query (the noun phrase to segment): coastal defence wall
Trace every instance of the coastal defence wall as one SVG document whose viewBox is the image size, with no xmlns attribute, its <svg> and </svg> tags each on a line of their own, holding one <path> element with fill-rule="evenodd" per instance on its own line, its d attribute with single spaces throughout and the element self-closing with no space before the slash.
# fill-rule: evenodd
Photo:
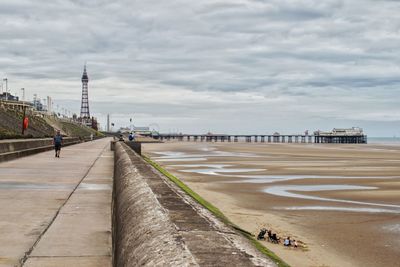
<svg viewBox="0 0 400 267">
<path fill-rule="evenodd" d="M 253 247 L 247 239 L 230 227 L 221 222 L 208 211 L 187 195 L 174 184 L 152 167 L 123 142 L 116 141 L 112 145 L 115 152 L 113 206 L 113 258 L 114 266 L 276 266 L 273 262 Z"/>
<path fill-rule="evenodd" d="M 52 138 L 46 138 L 44 139 L 28 139 L 8 140 L 4 140 L 0 141 L 0 162 L 6 161 L 42 152 L 53 149 Z M 76 137 L 64 137 L 64 146 L 66 146 L 78 143 L 82 141 Z"/>
</svg>

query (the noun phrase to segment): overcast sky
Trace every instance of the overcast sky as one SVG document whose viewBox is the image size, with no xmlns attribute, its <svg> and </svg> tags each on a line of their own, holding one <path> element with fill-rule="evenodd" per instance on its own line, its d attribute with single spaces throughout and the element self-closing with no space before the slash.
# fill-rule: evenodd
<svg viewBox="0 0 400 267">
<path fill-rule="evenodd" d="M 400 1 L 369 0 L 228 0 L 175 1 L 145 0 L 140 1 L 128 0 L 0 0 L 0 77 L 7 77 L 12 93 L 22 94 L 20 88 L 25 87 L 29 99 L 35 93 L 44 99 L 48 94 L 57 103 L 79 114 L 80 108 L 82 70 L 86 60 L 89 79 L 90 111 L 104 127 L 107 112 L 116 126 L 128 125 L 130 116 L 138 126 L 151 125 L 165 132 L 178 130 L 187 133 L 203 133 L 209 131 L 217 133 L 300 133 L 306 130 L 329 130 L 335 127 L 361 126 L 369 136 L 400 136 Z"/>
</svg>

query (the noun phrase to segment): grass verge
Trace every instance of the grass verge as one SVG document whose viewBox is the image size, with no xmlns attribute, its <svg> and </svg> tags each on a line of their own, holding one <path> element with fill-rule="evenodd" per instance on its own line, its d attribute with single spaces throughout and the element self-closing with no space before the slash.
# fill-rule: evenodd
<svg viewBox="0 0 400 267">
<path fill-rule="evenodd" d="M 184 183 L 176 177 L 168 172 L 162 167 L 153 161 L 149 157 L 142 155 L 143 159 L 165 176 L 179 187 L 196 201 L 200 204 L 207 209 L 222 221 L 226 224 L 237 230 L 244 236 L 262 253 L 268 257 L 275 262 L 278 266 L 291 267 L 281 259 L 274 253 L 261 244 L 261 243 L 254 238 L 254 235 L 231 222 L 220 210 L 209 202 L 204 199 Z"/>
</svg>

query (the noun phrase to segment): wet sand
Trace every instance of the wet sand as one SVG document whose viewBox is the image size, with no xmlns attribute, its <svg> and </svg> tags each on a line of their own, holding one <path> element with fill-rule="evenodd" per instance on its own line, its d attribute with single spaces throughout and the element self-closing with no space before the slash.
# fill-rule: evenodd
<svg viewBox="0 0 400 267">
<path fill-rule="evenodd" d="M 170 142 L 161 144 L 143 144 L 143 152 L 186 183 L 199 194 L 219 208 L 231 221 L 256 235 L 259 229 L 264 227 L 278 233 L 280 237 L 289 236 L 306 244 L 305 248 L 287 248 L 264 241 L 263 244 L 293 266 L 399 266 L 400 256 L 400 145 L 372 145 L 274 144 Z"/>
</svg>

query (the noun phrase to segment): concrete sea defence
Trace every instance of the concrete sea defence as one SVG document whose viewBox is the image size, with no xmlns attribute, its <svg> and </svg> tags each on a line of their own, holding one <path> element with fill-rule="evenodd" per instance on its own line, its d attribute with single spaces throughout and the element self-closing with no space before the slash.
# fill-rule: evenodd
<svg viewBox="0 0 400 267">
<path fill-rule="evenodd" d="M 246 238 L 230 227 L 221 222 L 207 210 L 187 195 L 174 184 L 153 168 L 123 142 L 116 142 L 114 146 L 115 154 L 113 210 L 113 256 L 114 266 L 264 266 L 276 266 L 273 262 L 254 248 Z"/>
<path fill-rule="evenodd" d="M 45 138 L 43 139 L 32 139 L 4 140 L 0 141 L 0 162 L 15 159 L 21 157 L 30 155 L 42 152 L 53 149 L 52 138 Z M 64 146 L 75 144 L 81 142 L 80 138 L 76 137 L 64 137 Z"/>
</svg>

